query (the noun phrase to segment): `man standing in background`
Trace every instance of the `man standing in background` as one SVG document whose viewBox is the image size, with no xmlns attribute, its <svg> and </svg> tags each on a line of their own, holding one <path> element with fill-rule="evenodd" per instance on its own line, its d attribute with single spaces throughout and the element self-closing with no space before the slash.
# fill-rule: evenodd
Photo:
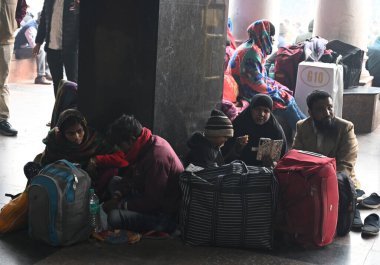
<svg viewBox="0 0 380 265">
<path fill-rule="evenodd" d="M 26 13 L 27 6 L 25 0 L 9 0 L 5 1 L 1 0 L 0 3 L 0 133 L 7 136 L 16 136 L 18 132 L 14 129 L 12 127 L 8 121 L 9 117 L 9 109 L 8 105 L 9 97 L 9 90 L 6 84 L 9 72 L 9 68 L 13 52 L 14 40 L 13 34 L 20 25 L 21 22 Z"/>
<path fill-rule="evenodd" d="M 46 41 L 45 48 L 47 59 L 53 81 L 54 89 L 54 95 L 57 96 L 59 82 L 63 79 L 63 70 L 64 68 L 68 80 L 77 83 L 78 71 L 78 46 L 79 24 L 79 4 L 80 0 L 45 0 L 41 14 L 40 23 L 38 28 L 36 40 L 35 39 L 36 45 L 33 50 L 34 55 L 38 54 L 42 44 Z"/>
</svg>

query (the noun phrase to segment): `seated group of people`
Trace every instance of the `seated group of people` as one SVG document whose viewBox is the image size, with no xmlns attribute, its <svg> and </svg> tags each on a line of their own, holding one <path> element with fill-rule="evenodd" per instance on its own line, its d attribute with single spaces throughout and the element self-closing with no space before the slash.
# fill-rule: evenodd
<svg viewBox="0 0 380 265">
<path fill-rule="evenodd" d="M 154 231 L 172 233 L 176 228 L 180 201 L 179 176 L 189 164 L 205 168 L 216 167 L 235 160 L 242 160 L 248 165 L 274 167 L 276 163 L 271 156 L 265 156 L 258 160 L 257 155 L 260 139 L 282 140 L 281 157 L 288 151 L 288 145 L 284 132 L 274 114 L 284 119 L 296 131 L 292 148 L 319 153 L 336 159 L 337 171 L 351 177 L 358 188 L 359 184 L 355 178 L 354 167 L 356 161 L 358 146 L 352 123 L 334 116 L 332 96 L 323 91 L 316 90 L 308 96 L 307 101 L 310 116 L 308 119 L 299 109 L 289 89 L 268 77 L 264 65 L 265 59 L 271 52 L 275 28 L 268 20 L 260 20 L 253 23 L 248 29 L 249 39 L 236 49 L 230 58 L 225 74 L 236 80 L 239 96 L 248 100 L 240 112 L 228 117 L 220 110 L 213 110 L 206 124 L 204 132 L 195 132 L 188 141 L 189 151 L 182 162 L 168 142 L 141 125 L 133 116 L 123 115 L 110 124 L 106 138 L 87 126 L 86 120 L 78 110 L 70 109 L 61 112 L 55 125 L 43 141 L 46 147 L 43 153 L 35 158 L 35 162 L 26 164 L 25 173 L 32 172 L 30 179 L 36 172 L 30 168 L 42 167 L 59 159 L 65 159 L 78 164 L 89 173 L 96 191 L 103 203 L 103 210 L 108 214 L 108 224 L 111 229 L 125 229 L 137 232 Z"/>
<path fill-rule="evenodd" d="M 191 164 L 205 168 L 216 167 L 237 159 L 244 161 L 248 165 L 272 167 L 277 164 L 269 156 L 257 161 L 256 156 L 260 138 L 266 138 L 282 140 L 281 158 L 288 149 L 283 130 L 272 113 L 273 101 L 268 95 L 258 94 L 253 97 L 249 107 L 240 114 L 233 122 L 221 111 L 213 109 L 203 132 L 195 132 L 188 141 L 189 151 L 182 162 L 167 141 L 159 136 L 155 135 L 132 116 L 123 115 L 111 124 L 105 138 L 88 126 L 86 120 L 77 109 L 69 109 L 62 112 L 55 127 L 51 130 L 43 141 L 46 146 L 44 152 L 36 157 L 35 162 L 27 164 L 25 172 L 33 172 L 27 168 L 36 165 L 42 167 L 59 159 L 65 159 L 78 164 L 89 173 L 94 187 L 103 204 L 103 210 L 108 214 L 108 224 L 110 229 L 125 229 L 141 233 L 154 230 L 160 232 L 173 233 L 176 228 L 181 196 L 179 185 L 179 176 L 187 165 Z M 307 99 L 310 117 L 298 122 L 293 148 L 317 152 L 337 159 L 337 171 L 345 173 L 355 179 L 354 169 L 357 153 L 357 142 L 352 123 L 334 116 L 331 96 L 323 91 L 314 91 Z"/>
</svg>

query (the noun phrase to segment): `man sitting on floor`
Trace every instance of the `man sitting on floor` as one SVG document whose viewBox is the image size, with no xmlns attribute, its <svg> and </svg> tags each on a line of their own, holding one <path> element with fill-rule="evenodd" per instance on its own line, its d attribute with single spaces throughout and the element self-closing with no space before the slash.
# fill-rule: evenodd
<svg viewBox="0 0 380 265">
<path fill-rule="evenodd" d="M 345 213 L 346 194 L 343 187 L 344 179 L 351 179 L 357 191 L 360 187 L 360 183 L 356 178 L 354 168 L 356 162 L 358 150 L 358 142 L 354 130 L 354 126 L 351 122 L 334 116 L 334 112 L 333 103 L 331 95 L 324 91 L 316 90 L 309 94 L 306 100 L 310 117 L 306 119 L 297 122 L 296 133 L 293 144 L 293 148 L 296 149 L 314 152 L 336 159 L 337 175 L 339 187 L 339 205 L 345 205 L 339 213 L 338 218 L 338 227 L 344 228 L 344 221 L 347 216 L 351 218 L 349 214 Z M 359 210 L 355 209 L 353 220 L 351 224 L 351 229 L 357 229 L 363 226 L 361 219 Z M 342 232 L 340 235 L 344 235 L 348 231 Z M 356 199 L 356 194 L 351 195 Z"/>
<path fill-rule="evenodd" d="M 174 232 L 176 225 L 176 218 L 178 213 L 180 198 L 180 192 L 178 180 L 180 174 L 184 169 L 180 160 L 168 142 L 164 139 L 156 135 L 153 135 L 149 129 L 142 126 L 133 116 L 123 115 L 110 125 L 109 137 L 112 142 L 119 146 L 121 150 L 125 152 L 125 158 L 129 163 L 127 170 L 128 173 L 122 178 L 116 176 L 111 182 L 110 187 L 113 197 L 111 201 L 107 202 L 103 205 L 103 209 L 108 212 L 108 223 L 112 229 L 125 229 L 137 232 L 145 232 L 153 230 L 159 232 L 165 232 L 169 233 Z M 118 205 L 117 209 L 110 210 L 111 205 Z"/>
<path fill-rule="evenodd" d="M 334 116 L 334 111 L 332 98 L 326 91 L 315 90 L 306 98 L 308 109 L 309 117 L 298 122 L 293 145 L 293 149 L 309 151 L 322 154 L 336 159 L 337 172 L 344 173 L 351 178 L 357 188 L 361 185 L 356 178 L 354 168 L 356 162 L 358 149 L 358 142 L 354 130 L 354 126 L 351 122 Z"/>
</svg>

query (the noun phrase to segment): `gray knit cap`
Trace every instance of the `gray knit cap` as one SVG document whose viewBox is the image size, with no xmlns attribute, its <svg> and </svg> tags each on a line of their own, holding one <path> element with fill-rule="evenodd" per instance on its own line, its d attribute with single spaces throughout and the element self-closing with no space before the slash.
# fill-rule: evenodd
<svg viewBox="0 0 380 265">
<path fill-rule="evenodd" d="M 222 112 L 218 110 L 214 109 L 213 111 L 212 109 L 211 115 L 206 124 L 205 129 L 205 136 L 212 137 L 224 136 L 227 137 L 233 137 L 234 132 L 232 123 L 228 117 Z"/>
</svg>

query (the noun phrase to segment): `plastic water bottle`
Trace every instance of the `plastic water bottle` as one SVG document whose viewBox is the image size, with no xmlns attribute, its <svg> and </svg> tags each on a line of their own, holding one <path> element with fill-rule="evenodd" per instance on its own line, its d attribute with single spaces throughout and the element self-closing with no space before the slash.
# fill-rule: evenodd
<svg viewBox="0 0 380 265">
<path fill-rule="evenodd" d="M 269 67 L 269 72 L 268 76 L 272 79 L 274 80 L 275 78 L 275 68 L 274 64 L 271 64 L 270 69 Z"/>
<path fill-rule="evenodd" d="M 90 191 L 89 204 L 90 220 L 90 224 L 92 231 L 96 233 L 101 231 L 100 218 L 100 212 L 99 199 L 95 192 L 93 188 L 91 188 Z"/>
</svg>

